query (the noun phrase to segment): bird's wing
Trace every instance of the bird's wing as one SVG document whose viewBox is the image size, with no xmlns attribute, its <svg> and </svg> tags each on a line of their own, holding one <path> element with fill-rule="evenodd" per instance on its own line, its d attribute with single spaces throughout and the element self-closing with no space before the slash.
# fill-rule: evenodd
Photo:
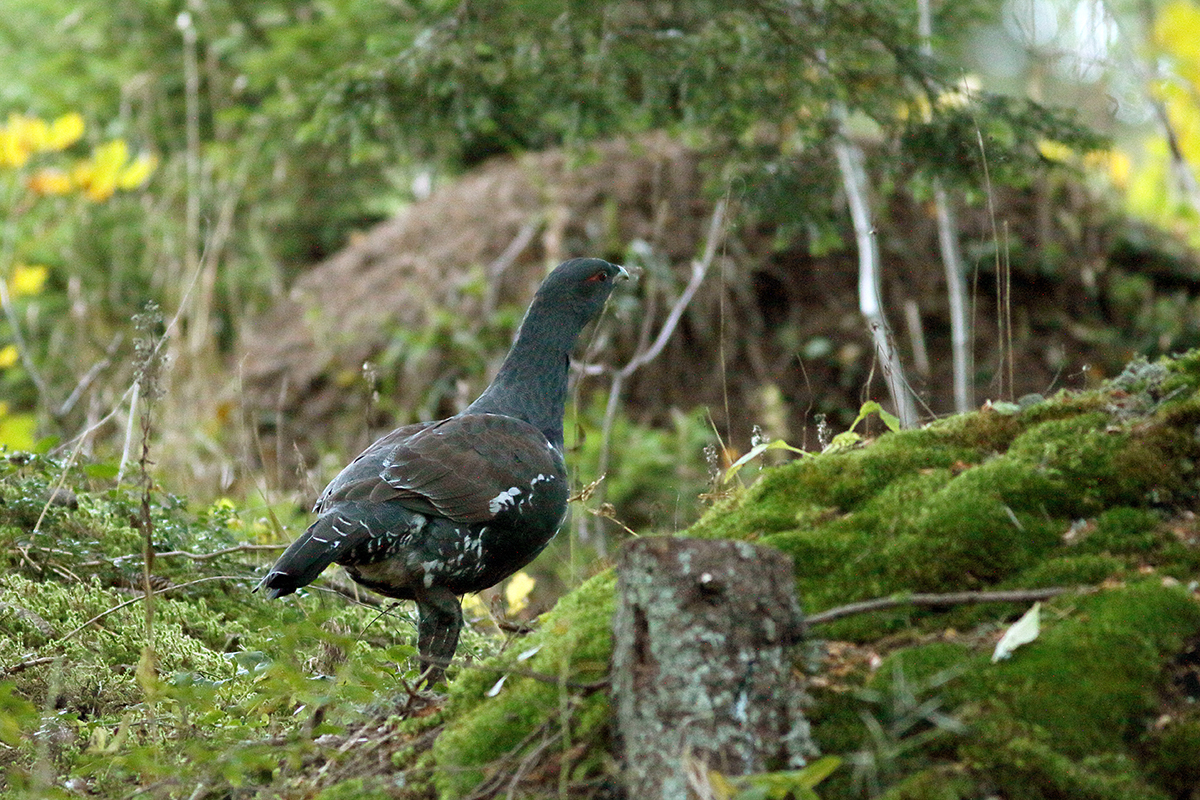
<svg viewBox="0 0 1200 800">
<path fill-rule="evenodd" d="M 401 429 L 375 443 L 330 484 L 318 505 L 322 508 L 346 500 L 376 503 L 395 502 L 416 512 L 440 516 L 462 523 L 486 522 L 524 503 L 540 483 L 557 483 L 552 494 L 566 496 L 565 473 L 561 455 L 536 427 L 515 418 L 493 414 L 462 414 L 431 425 Z"/>
<path fill-rule="evenodd" d="M 390 453 L 417 433 L 439 423 L 431 421 L 404 426 L 394 430 L 373 442 L 336 476 L 325 488 L 311 510 L 318 514 L 324 513 L 334 502 L 349 500 L 369 500 L 372 484 L 379 479 L 379 474 Z"/>
</svg>

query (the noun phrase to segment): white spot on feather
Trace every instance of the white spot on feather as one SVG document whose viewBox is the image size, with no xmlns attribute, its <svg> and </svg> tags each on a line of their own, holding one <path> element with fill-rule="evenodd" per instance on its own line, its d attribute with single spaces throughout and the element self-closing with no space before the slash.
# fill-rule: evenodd
<svg viewBox="0 0 1200 800">
<path fill-rule="evenodd" d="M 497 514 L 503 509 L 511 505 L 518 496 L 522 494 L 522 490 L 518 487 L 514 486 L 500 493 L 489 501 L 488 507 L 490 513 Z"/>
</svg>

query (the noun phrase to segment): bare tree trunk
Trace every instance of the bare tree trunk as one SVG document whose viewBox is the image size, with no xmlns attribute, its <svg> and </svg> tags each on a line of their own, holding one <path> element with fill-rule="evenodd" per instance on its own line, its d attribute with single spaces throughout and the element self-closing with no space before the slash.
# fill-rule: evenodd
<svg viewBox="0 0 1200 800">
<path fill-rule="evenodd" d="M 973 390 L 973 364 L 964 263 L 961 254 L 954 213 L 946 192 L 940 182 L 935 181 L 935 202 L 938 224 L 939 241 L 947 284 L 948 301 L 951 319 L 953 380 L 955 411 L 962 414 L 975 408 Z"/>
<path fill-rule="evenodd" d="M 974 408 L 973 385 L 973 358 L 967 310 L 968 298 L 965 282 L 965 266 L 962 258 L 955 217 L 949 198 L 939 179 L 934 180 L 934 189 L 938 237 L 947 285 L 948 301 L 951 319 L 953 380 L 955 412 L 964 413 Z M 932 57 L 932 20 L 930 0 L 918 0 L 918 24 L 922 54 Z"/>
<path fill-rule="evenodd" d="M 641 800 L 679 800 L 704 795 L 710 769 L 732 775 L 800 767 L 817 752 L 801 710 L 802 691 L 793 674 L 788 650 L 803 636 L 803 619 L 795 594 L 791 559 L 777 550 L 737 542 L 652 537 L 632 540 L 621 549 L 618 566 L 618 606 L 614 621 L 612 688 L 629 796 Z"/>
<path fill-rule="evenodd" d="M 859 257 L 859 299 L 860 309 L 872 333 L 880 366 L 902 427 L 911 429 L 917 421 L 915 404 L 883 310 L 880 275 L 881 261 L 867 196 L 867 180 L 862 150 L 845 135 L 845 109 L 836 108 L 835 113 L 839 123 L 839 135 L 835 150 L 851 214 Z"/>
</svg>

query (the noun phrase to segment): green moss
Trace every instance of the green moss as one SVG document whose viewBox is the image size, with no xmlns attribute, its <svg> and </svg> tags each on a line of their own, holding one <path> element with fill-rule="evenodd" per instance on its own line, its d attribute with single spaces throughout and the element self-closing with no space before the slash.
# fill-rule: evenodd
<svg viewBox="0 0 1200 800">
<path fill-rule="evenodd" d="M 956 766 L 940 766 L 923 770 L 908 777 L 882 795 L 880 800 L 969 800 L 979 796 L 975 783 Z"/>
<path fill-rule="evenodd" d="M 388 800 L 396 795 L 392 792 L 382 788 L 372 789 L 368 787 L 368 782 L 360 777 L 340 782 L 322 790 L 316 795 L 315 800 Z"/>
<path fill-rule="evenodd" d="M 1200 712 L 1192 710 L 1182 719 L 1173 719 L 1165 726 L 1147 734 L 1140 750 L 1145 754 L 1147 774 L 1172 797 L 1189 797 L 1200 785 Z"/>
<path fill-rule="evenodd" d="M 1057 800 L 1062 797 L 1077 800 L 1168 800 L 1161 791 L 1139 778 L 1135 762 L 1125 754 L 1101 755 L 1073 759 L 1060 752 L 1038 731 L 1019 724 L 995 724 L 990 722 L 979 727 L 974 741 L 962 749 L 966 763 L 979 777 L 978 782 L 992 789 L 991 793 L 1013 800 Z"/>
<path fill-rule="evenodd" d="M 1156 530 L 1160 522 L 1158 515 L 1146 509 L 1123 507 L 1115 507 L 1107 510 L 1097 517 L 1095 530 L 1087 535 L 1080 543 L 1079 549 L 1086 552 L 1104 552 L 1116 554 L 1146 554 L 1156 549 L 1163 542 Z"/>
<path fill-rule="evenodd" d="M 1163 359 L 1161 363 L 1165 367 L 1167 374 L 1162 383 L 1160 391 L 1164 397 L 1178 401 L 1189 399 L 1200 390 L 1200 349 L 1196 349 L 1169 359 Z"/>
<path fill-rule="evenodd" d="M 1124 560 L 1108 554 L 1073 554 L 1048 558 L 1023 571 L 1013 585 L 1028 588 L 1062 586 L 1067 587 L 1097 585 L 1109 578 L 1121 574 L 1127 566 Z"/>
<path fill-rule="evenodd" d="M 893 682 L 901 673 L 909 684 L 922 685 L 960 671 L 965 660 L 970 658 L 971 653 L 964 645 L 948 642 L 932 642 L 926 644 L 902 649 L 886 657 L 868 684 L 871 688 L 886 692 L 891 691 Z"/>
<path fill-rule="evenodd" d="M 515 675 L 508 678 L 495 698 L 486 697 L 505 668 L 526 669 L 579 682 L 592 681 L 606 675 L 611 648 L 611 622 L 614 609 L 615 574 L 609 571 L 590 580 L 560 601 L 554 610 L 543 617 L 538 631 L 510 652 L 487 663 L 498 670 L 467 670 L 453 683 L 448 714 L 451 720 L 435 744 L 434 754 L 439 770 L 436 780 L 441 797 L 458 798 L 470 792 L 483 778 L 485 765 L 517 753 L 524 738 L 545 724 L 551 732 L 563 732 L 565 742 L 596 741 L 606 736 L 608 701 L 606 692 L 586 693 Z M 519 662 L 519 654 L 538 648 L 535 656 Z"/>
<path fill-rule="evenodd" d="M 1162 660 L 1181 649 L 1184 640 L 1200 629 L 1200 606 L 1182 590 L 1148 581 L 1124 589 L 1076 599 L 1057 601 L 1051 609 L 1067 605 L 1071 615 L 1057 624 L 1048 624 L 1037 641 L 1019 651 L 1011 660 L 977 670 L 979 699 L 992 703 L 996 713 L 1045 730 L 1056 751 L 1076 759 L 1092 753 L 1122 751 L 1154 707 L 1156 686 L 1162 678 Z"/>
</svg>

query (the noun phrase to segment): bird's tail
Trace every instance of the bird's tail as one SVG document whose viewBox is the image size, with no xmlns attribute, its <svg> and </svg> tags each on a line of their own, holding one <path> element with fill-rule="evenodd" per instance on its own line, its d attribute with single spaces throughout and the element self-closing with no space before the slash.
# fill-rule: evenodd
<svg viewBox="0 0 1200 800">
<path fill-rule="evenodd" d="M 299 537 L 289 546 L 253 591 L 263 590 L 268 599 L 274 599 L 291 593 L 315 580 L 320 573 L 333 562 L 346 555 L 369 536 L 369 529 L 363 524 L 354 522 L 334 511 L 320 517 Z"/>
</svg>

